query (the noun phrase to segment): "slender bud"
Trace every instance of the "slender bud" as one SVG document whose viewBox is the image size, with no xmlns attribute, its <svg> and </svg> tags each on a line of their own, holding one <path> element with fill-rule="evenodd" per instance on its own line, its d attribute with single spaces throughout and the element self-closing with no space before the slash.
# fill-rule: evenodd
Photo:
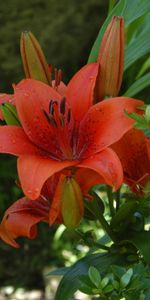
<svg viewBox="0 0 150 300">
<path fill-rule="evenodd" d="M 26 77 L 38 80 L 50 85 L 51 85 L 51 72 L 49 67 L 46 61 L 46 59 L 42 50 L 37 40 L 34 35 L 30 32 L 22 32 L 20 46 L 22 60 L 25 73 Z"/>
<path fill-rule="evenodd" d="M 122 17 L 114 16 L 108 26 L 106 30 L 100 46 L 99 53 L 97 61 L 100 65 L 99 73 L 97 79 L 95 90 L 95 98 L 96 102 L 104 99 L 107 97 L 114 97 L 118 95 L 121 86 L 123 73 L 124 53 L 124 21 Z"/>
<path fill-rule="evenodd" d="M 4 118 L 6 123 L 8 124 L 6 125 L 12 125 L 21 126 L 21 124 L 19 120 L 19 118 L 17 114 L 16 107 L 13 105 L 9 103 L 3 103 L 1 106 L 1 108 L 3 115 Z"/>
<path fill-rule="evenodd" d="M 83 215 L 84 211 L 83 200 L 82 193 L 80 187 L 76 181 L 71 177 L 65 177 L 64 181 L 62 185 L 61 194 L 61 212 L 65 226 L 70 229 L 74 229 L 79 223 Z"/>
</svg>

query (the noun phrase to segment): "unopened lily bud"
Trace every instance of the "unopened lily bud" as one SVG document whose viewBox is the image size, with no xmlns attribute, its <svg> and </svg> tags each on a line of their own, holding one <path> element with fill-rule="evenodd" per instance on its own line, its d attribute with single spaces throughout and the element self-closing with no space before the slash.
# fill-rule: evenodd
<svg viewBox="0 0 150 300">
<path fill-rule="evenodd" d="M 40 45 L 34 35 L 30 32 L 27 32 L 27 31 L 22 33 L 20 47 L 22 60 L 25 73 L 26 77 L 38 80 L 50 85 L 51 85 L 51 73 L 45 57 Z"/>
<path fill-rule="evenodd" d="M 106 30 L 100 46 L 99 53 L 97 61 L 100 65 L 100 67 L 95 90 L 95 101 L 97 102 L 106 98 L 107 97 L 114 97 L 118 95 L 121 86 L 123 73 L 124 53 L 124 22 L 123 17 L 114 16 L 108 26 Z"/>
<path fill-rule="evenodd" d="M 76 181 L 76 180 L 71 177 L 65 177 L 64 181 L 62 185 L 61 196 L 61 212 L 65 226 L 70 229 L 74 229 L 79 223 L 83 215 L 84 211 L 83 200 L 82 193 L 80 187 Z"/>
<path fill-rule="evenodd" d="M 8 124 L 6 125 L 12 125 L 21 126 L 18 115 L 17 114 L 16 107 L 13 105 L 9 103 L 3 103 L 1 106 L 1 108 L 3 115 L 4 118 L 6 123 Z"/>
</svg>

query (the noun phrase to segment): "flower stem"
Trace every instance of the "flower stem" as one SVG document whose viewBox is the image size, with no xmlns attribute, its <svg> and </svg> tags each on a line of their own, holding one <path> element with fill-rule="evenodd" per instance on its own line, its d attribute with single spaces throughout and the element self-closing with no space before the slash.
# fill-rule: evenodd
<svg viewBox="0 0 150 300">
<path fill-rule="evenodd" d="M 109 186 L 105 187 L 107 188 L 107 194 L 109 205 L 111 216 L 114 216 L 115 212 L 114 204 L 112 191 L 110 187 Z"/>
<path fill-rule="evenodd" d="M 97 242 L 96 244 L 95 242 L 95 245 L 104 250 L 109 251 L 110 248 L 109 247 Z"/>
<path fill-rule="evenodd" d="M 119 188 L 116 192 L 116 212 L 119 208 L 120 204 L 120 190 Z"/>
<path fill-rule="evenodd" d="M 103 215 L 103 213 L 102 215 L 99 211 L 99 214 L 97 214 L 98 219 L 102 226 L 105 232 L 107 233 L 114 243 L 116 243 L 116 237 L 115 237 L 113 232 L 112 231 L 110 226 L 107 222 Z"/>
</svg>

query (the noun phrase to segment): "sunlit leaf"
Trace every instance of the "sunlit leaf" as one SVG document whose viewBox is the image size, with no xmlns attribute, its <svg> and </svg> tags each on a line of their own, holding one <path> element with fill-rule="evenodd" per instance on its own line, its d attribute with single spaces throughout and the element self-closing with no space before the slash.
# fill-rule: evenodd
<svg viewBox="0 0 150 300">
<path fill-rule="evenodd" d="M 90 279 L 95 286 L 98 287 L 99 287 L 101 281 L 101 277 L 99 272 L 95 267 L 91 266 L 89 269 L 88 273 L 90 278 Z"/>
<path fill-rule="evenodd" d="M 122 288 L 126 287 L 130 282 L 131 278 L 133 274 L 133 269 L 131 268 L 121 277 L 120 282 L 120 284 Z"/>
</svg>

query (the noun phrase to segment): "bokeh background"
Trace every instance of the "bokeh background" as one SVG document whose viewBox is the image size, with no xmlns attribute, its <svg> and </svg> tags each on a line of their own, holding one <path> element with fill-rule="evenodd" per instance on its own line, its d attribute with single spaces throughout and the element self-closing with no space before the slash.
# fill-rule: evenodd
<svg viewBox="0 0 150 300">
<path fill-rule="evenodd" d="M 6 0 L 0 2 L 0 92 L 12 93 L 12 83 L 18 83 L 24 76 L 20 53 L 20 36 L 22 31 L 28 30 L 32 31 L 39 41 L 44 51 L 48 62 L 54 66 L 63 70 L 63 80 L 67 83 L 74 73 L 82 66 L 86 64 L 90 50 L 101 26 L 108 13 L 109 0 L 54 0 Z M 67 264 L 72 263 L 78 258 L 82 256 L 87 249 L 81 243 L 77 242 L 79 239 L 76 233 L 65 231 L 63 226 L 57 228 L 57 226 L 50 228 L 45 224 L 40 224 L 38 237 L 34 240 L 20 239 L 21 248 L 18 250 L 12 248 L 0 241 L 0 289 L 4 287 L 23 288 L 27 290 L 39 289 L 44 291 L 47 286 L 47 279 L 46 274 L 49 269 Z M 0 218 L 2 218 L 3 214 L 7 207 L 21 196 L 21 193 L 15 182 L 17 178 L 16 163 L 16 158 L 6 155 L 0 155 Z M 139 62 L 131 66 L 127 73 L 124 76 L 122 91 L 125 91 L 137 74 L 139 67 L 145 59 L 144 56 Z M 148 99 L 150 89 L 148 88 L 138 95 L 137 98 Z M 82 226 L 89 226 L 86 223 Z"/>
<path fill-rule="evenodd" d="M 78 69 L 86 63 L 90 50 L 98 32 L 107 14 L 108 8 L 108 0 L 85 0 L 81 1 L 73 0 L 62 0 L 58 1 L 50 0 L 29 0 L 25 1 L 19 0 L 6 0 L 0 2 L 0 92 L 12 93 L 12 83 L 16 83 L 21 80 L 24 76 L 20 54 L 20 36 L 22 31 L 28 30 L 32 31 L 39 41 L 45 53 L 48 62 L 54 66 L 63 70 L 63 78 L 66 83 Z M 60 237 L 59 231 L 55 236 L 57 228 L 49 229 L 47 224 L 41 224 L 39 227 L 39 234 L 36 240 L 20 239 L 21 248 L 18 250 L 12 248 L 0 241 L 0 287 L 12 286 L 17 289 L 21 287 L 27 289 L 45 289 L 45 268 L 49 268 L 59 266 L 63 266 L 65 262 L 74 261 L 77 256 L 83 255 L 81 249 L 76 249 L 76 237 L 74 233 L 66 232 Z M 21 196 L 21 193 L 15 182 L 17 178 L 16 165 L 16 158 L 6 155 L 0 155 L 0 218 L 2 218 L 4 212 L 9 205 Z M 72 249 L 74 254 L 71 255 Z"/>
</svg>

